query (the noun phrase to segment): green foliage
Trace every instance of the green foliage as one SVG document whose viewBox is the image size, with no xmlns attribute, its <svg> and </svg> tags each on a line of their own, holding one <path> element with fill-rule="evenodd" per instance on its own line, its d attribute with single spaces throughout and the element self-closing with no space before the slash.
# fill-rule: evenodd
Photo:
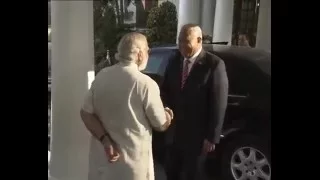
<svg viewBox="0 0 320 180">
<path fill-rule="evenodd" d="M 174 4 L 168 1 L 166 1 L 159 6 L 161 7 L 155 7 L 150 10 L 149 13 L 147 21 L 147 28 L 149 29 L 147 33 L 148 40 L 151 45 L 158 45 L 172 43 L 176 43 L 177 23 L 177 13 L 176 8 Z"/>
<path fill-rule="evenodd" d="M 118 17 L 116 15 L 116 11 L 118 11 L 119 6 L 117 5 L 118 1 L 112 0 L 101 0 L 99 1 L 94 1 L 94 37 L 95 59 L 95 64 L 101 64 L 100 62 L 105 59 L 108 49 L 110 52 L 110 57 L 114 57 L 114 52 L 115 54 L 117 44 L 123 35 L 132 31 L 129 29 L 133 26 L 122 24 L 117 22 Z"/>
<path fill-rule="evenodd" d="M 124 34 L 131 32 L 134 25 L 130 25 L 124 24 L 124 16 L 127 10 L 126 9 L 132 1 L 136 4 L 142 3 L 138 0 L 127 0 L 123 1 L 113 0 L 95 0 L 93 4 L 94 4 L 94 37 L 95 59 L 96 70 L 99 71 L 99 69 L 103 68 L 104 64 L 109 64 L 104 62 L 105 58 L 107 54 L 107 50 L 109 50 L 109 55 L 113 64 L 114 62 L 114 55 L 116 51 L 116 47 L 119 41 Z M 151 45 L 169 43 L 176 43 L 177 21 L 177 13 L 176 8 L 174 4 L 170 2 L 164 2 L 158 7 L 153 8 L 150 12 L 147 21 L 147 28 L 151 29 L 146 32 L 147 33 L 141 32 L 148 37 L 149 42 Z"/>
<path fill-rule="evenodd" d="M 149 30 L 147 32 L 147 36 L 149 43 L 154 45 L 158 45 L 160 38 L 161 40 L 160 33 L 159 19 L 160 15 L 160 8 L 158 7 L 153 7 L 149 12 L 149 14 L 147 20 L 147 28 L 149 28 Z"/>
</svg>

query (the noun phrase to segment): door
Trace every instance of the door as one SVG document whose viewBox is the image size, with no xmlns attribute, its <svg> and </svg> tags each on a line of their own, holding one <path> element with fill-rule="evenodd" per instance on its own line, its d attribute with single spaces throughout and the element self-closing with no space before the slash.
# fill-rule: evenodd
<svg viewBox="0 0 320 180">
<path fill-rule="evenodd" d="M 243 106 L 244 102 L 248 100 L 250 95 L 247 85 L 248 84 L 250 80 L 246 77 L 244 73 L 246 70 L 244 64 L 240 61 L 234 57 L 230 56 L 231 57 L 226 57 L 223 59 L 225 63 L 229 82 L 228 106 L 229 107 L 227 107 L 223 129 L 223 132 L 226 133 L 235 128 L 239 128 L 243 126 L 243 120 L 242 120 L 245 116 L 246 112 L 246 108 L 247 107 Z"/>
</svg>

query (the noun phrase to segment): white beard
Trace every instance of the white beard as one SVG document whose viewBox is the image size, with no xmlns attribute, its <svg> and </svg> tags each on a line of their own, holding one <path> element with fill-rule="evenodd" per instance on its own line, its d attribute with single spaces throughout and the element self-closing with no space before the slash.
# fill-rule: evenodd
<svg viewBox="0 0 320 180">
<path fill-rule="evenodd" d="M 141 71 L 145 70 L 146 66 L 147 66 L 147 62 L 145 60 L 144 63 L 138 66 L 139 71 Z"/>
</svg>

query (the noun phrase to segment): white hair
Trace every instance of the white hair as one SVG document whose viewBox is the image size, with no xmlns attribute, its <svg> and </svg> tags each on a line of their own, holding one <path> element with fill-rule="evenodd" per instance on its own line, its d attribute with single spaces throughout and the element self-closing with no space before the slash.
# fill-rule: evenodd
<svg viewBox="0 0 320 180">
<path fill-rule="evenodd" d="M 132 32 L 133 33 L 129 33 L 123 36 L 118 44 L 117 49 L 118 52 L 115 55 L 115 59 L 121 62 L 127 63 L 132 62 L 137 60 L 137 55 L 141 49 L 146 48 L 147 46 L 147 40 L 145 36 L 144 35 L 140 33 Z"/>
</svg>

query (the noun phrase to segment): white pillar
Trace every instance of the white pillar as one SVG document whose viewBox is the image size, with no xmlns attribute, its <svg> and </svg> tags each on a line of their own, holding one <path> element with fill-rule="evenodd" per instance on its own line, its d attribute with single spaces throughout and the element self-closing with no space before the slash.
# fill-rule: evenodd
<svg viewBox="0 0 320 180">
<path fill-rule="evenodd" d="M 201 9 L 201 26 L 203 33 L 204 34 L 212 36 L 213 34 L 214 19 L 215 15 L 215 10 L 216 0 L 202 0 Z"/>
<path fill-rule="evenodd" d="M 80 118 L 80 108 L 85 94 L 88 88 L 88 72 L 93 70 L 93 59 L 94 55 L 93 36 L 93 1 L 51 1 L 52 5 L 52 84 L 52 117 L 51 146 L 51 157 L 49 171 L 51 176 L 47 179 L 68 180 L 88 180 L 89 135 Z"/>
<path fill-rule="evenodd" d="M 234 4 L 234 0 L 216 0 L 215 16 L 214 20 L 213 35 L 213 41 L 215 42 L 228 41 L 228 44 L 231 44 L 232 37 L 232 33 Z"/>
<path fill-rule="evenodd" d="M 178 20 L 177 35 L 178 36 L 180 32 L 181 27 L 185 24 L 190 23 L 201 24 L 200 19 L 201 14 L 200 9 L 200 1 L 198 0 L 179 0 L 178 16 Z M 177 40 L 178 42 L 178 37 Z"/>
<path fill-rule="evenodd" d="M 271 51 L 271 0 L 260 0 L 259 12 L 258 23 L 257 33 L 256 42 L 256 48 L 260 48 L 266 50 Z"/>
</svg>

